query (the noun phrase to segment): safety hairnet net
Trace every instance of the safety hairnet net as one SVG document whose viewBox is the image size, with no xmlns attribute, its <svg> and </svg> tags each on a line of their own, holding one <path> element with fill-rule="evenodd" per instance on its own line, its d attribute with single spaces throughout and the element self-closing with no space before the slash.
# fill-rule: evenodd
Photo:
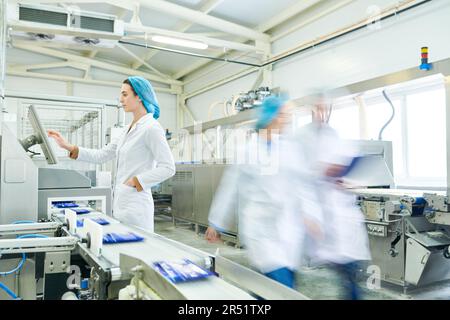
<svg viewBox="0 0 450 320">
<path fill-rule="evenodd" d="M 256 124 L 256 128 L 257 130 L 265 128 L 276 118 L 281 108 L 288 100 L 284 97 L 269 96 L 265 99 L 260 107 Z"/>
<path fill-rule="evenodd" d="M 128 79 L 137 95 L 138 95 L 148 113 L 152 113 L 154 119 L 158 119 L 160 114 L 160 110 L 156 95 L 152 86 L 149 81 L 142 77 L 138 76 L 129 76 Z"/>
</svg>

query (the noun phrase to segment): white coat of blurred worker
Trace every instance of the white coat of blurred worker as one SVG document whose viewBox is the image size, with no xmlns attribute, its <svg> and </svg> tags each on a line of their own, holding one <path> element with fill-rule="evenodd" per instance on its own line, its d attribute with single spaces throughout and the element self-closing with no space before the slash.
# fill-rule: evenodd
<svg viewBox="0 0 450 320">
<path fill-rule="evenodd" d="M 165 133 L 158 121 L 160 110 L 158 102 L 152 86 L 148 80 L 137 76 L 130 76 L 123 83 L 121 89 L 120 102 L 125 111 L 133 114 L 133 122 L 123 130 L 122 134 L 106 146 L 99 150 L 88 149 L 72 145 L 63 138 L 59 132 L 52 130 L 48 130 L 48 135 L 54 139 L 60 147 L 70 151 L 70 158 L 97 164 L 101 164 L 111 160 L 116 159 L 117 170 L 114 178 L 113 201 L 113 216 L 120 221 L 139 227 L 151 232 L 154 230 L 154 205 L 151 191 L 151 187 L 173 176 L 175 172 L 175 166 L 173 157 L 165 137 Z"/>
<path fill-rule="evenodd" d="M 323 262 L 331 263 L 341 275 L 346 292 L 346 299 L 360 299 L 360 291 L 356 283 L 356 271 L 361 265 L 360 263 L 371 259 L 366 228 L 362 214 L 355 204 L 355 196 L 345 190 L 341 183 L 341 176 L 347 169 L 356 153 L 355 149 L 349 144 L 340 139 L 336 131 L 328 125 L 329 109 L 322 98 L 313 108 L 313 122 L 301 128 L 296 134 L 296 139 L 304 150 L 309 168 L 316 175 L 316 187 L 319 200 L 322 205 L 323 223 L 320 229 L 324 231 L 323 240 L 315 244 L 310 250 L 311 257 Z"/>
<path fill-rule="evenodd" d="M 249 261 L 256 269 L 270 278 L 292 288 L 295 284 L 295 269 L 299 266 L 305 231 L 305 225 L 311 226 L 320 225 L 320 221 L 315 221 L 317 210 L 321 210 L 316 200 L 309 198 L 315 195 L 312 186 L 308 184 L 307 174 L 301 170 L 302 153 L 292 146 L 291 141 L 284 136 L 292 117 L 292 104 L 283 99 L 276 97 L 270 97 L 265 99 L 260 108 L 256 126 L 258 137 L 256 144 L 250 144 L 244 151 L 247 160 L 245 164 L 235 164 L 225 171 L 210 208 L 209 221 L 210 226 L 205 235 L 207 240 L 211 242 L 216 241 L 220 238 L 219 231 L 229 230 L 236 219 L 235 208 L 237 204 L 237 215 L 240 239 L 247 250 Z M 313 214 L 310 219 L 305 212 Z M 257 149 L 257 158 L 252 154 Z M 254 163 L 250 160 L 258 158 Z"/>
</svg>

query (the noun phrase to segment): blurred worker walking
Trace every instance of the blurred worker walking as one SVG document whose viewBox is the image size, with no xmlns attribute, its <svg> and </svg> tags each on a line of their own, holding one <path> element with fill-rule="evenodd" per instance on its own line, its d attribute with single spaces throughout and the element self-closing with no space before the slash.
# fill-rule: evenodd
<svg viewBox="0 0 450 320">
<path fill-rule="evenodd" d="M 256 125 L 258 140 L 244 147 L 245 158 L 257 160 L 231 166 L 224 174 L 210 209 L 209 220 L 210 226 L 205 234 L 207 241 L 217 241 L 220 237 L 218 231 L 226 230 L 238 218 L 240 239 L 247 250 L 249 261 L 254 268 L 269 277 L 292 288 L 295 286 L 295 271 L 300 262 L 306 225 L 312 230 L 321 223 L 315 220 L 321 217 L 317 200 L 312 198 L 315 194 L 307 173 L 302 169 L 303 155 L 298 145 L 294 145 L 287 137 L 292 116 L 292 105 L 284 99 L 277 97 L 270 97 L 265 99 L 260 109 Z M 232 212 L 237 212 L 237 216 Z"/>
<path fill-rule="evenodd" d="M 323 223 L 320 228 L 323 232 L 323 241 L 308 241 L 308 255 L 314 260 L 325 263 L 330 263 L 339 274 L 345 291 L 345 299 L 360 299 L 361 295 L 356 279 L 357 269 L 361 267 L 361 261 L 371 260 L 367 233 L 362 214 L 355 204 L 355 196 L 346 191 L 341 182 L 342 175 L 347 171 L 350 164 L 357 151 L 352 146 L 340 139 L 336 131 L 327 124 L 330 110 L 325 100 L 319 99 L 313 108 L 312 115 L 312 123 L 301 128 L 295 136 L 300 148 L 304 151 L 306 161 L 304 164 L 315 177 L 315 184 L 318 198 L 322 207 L 322 219 Z"/>
</svg>

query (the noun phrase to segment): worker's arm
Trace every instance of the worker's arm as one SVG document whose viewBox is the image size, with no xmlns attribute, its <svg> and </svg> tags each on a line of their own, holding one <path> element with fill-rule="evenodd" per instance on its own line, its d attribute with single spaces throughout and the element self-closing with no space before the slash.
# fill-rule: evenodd
<svg viewBox="0 0 450 320">
<path fill-rule="evenodd" d="M 69 151 L 69 156 L 70 158 L 88 162 L 100 164 L 115 158 L 116 154 L 117 145 L 119 138 L 114 139 L 111 143 L 99 150 L 83 148 L 69 143 L 58 131 L 52 130 L 48 130 L 48 136 L 54 139 L 57 144 L 62 148 Z"/>
<path fill-rule="evenodd" d="M 166 139 L 164 130 L 158 126 L 153 126 L 146 131 L 145 138 L 146 144 L 156 162 L 156 167 L 150 170 L 144 171 L 131 179 L 135 181 L 135 185 L 138 191 L 143 190 L 150 191 L 152 186 L 154 186 L 172 177 L 175 173 L 175 164 L 172 153 Z"/>
<path fill-rule="evenodd" d="M 70 158 L 78 160 L 97 164 L 101 164 L 113 159 L 116 157 L 117 146 L 118 142 L 118 137 L 116 139 L 101 149 L 90 149 L 76 146 L 69 154 Z"/>
</svg>

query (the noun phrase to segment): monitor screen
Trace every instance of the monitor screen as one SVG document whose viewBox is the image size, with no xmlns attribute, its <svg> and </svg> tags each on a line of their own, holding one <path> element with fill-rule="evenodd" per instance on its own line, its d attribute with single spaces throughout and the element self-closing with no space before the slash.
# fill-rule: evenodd
<svg viewBox="0 0 450 320">
<path fill-rule="evenodd" d="M 28 117 L 32 127 L 34 131 L 34 135 L 31 136 L 21 141 L 21 143 L 26 151 L 33 145 L 40 144 L 42 150 L 44 154 L 48 164 L 57 164 L 57 157 L 50 144 L 48 138 L 47 133 L 40 120 L 35 106 L 31 105 L 28 111 Z"/>
</svg>

